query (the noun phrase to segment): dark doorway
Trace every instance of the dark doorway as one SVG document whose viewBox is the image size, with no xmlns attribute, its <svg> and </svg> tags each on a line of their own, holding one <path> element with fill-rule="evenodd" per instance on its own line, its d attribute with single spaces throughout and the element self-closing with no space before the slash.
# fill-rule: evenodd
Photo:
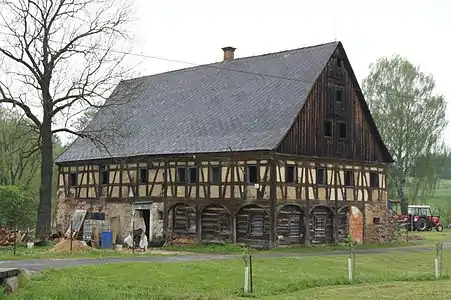
<svg viewBox="0 0 451 300">
<path fill-rule="evenodd" d="M 150 220 L 150 210 L 146 209 L 147 210 L 135 210 L 138 212 L 139 216 L 143 218 L 146 228 L 145 233 L 148 239 L 149 242 L 151 238 L 149 235 L 150 231 L 150 225 L 151 227 Z"/>
</svg>

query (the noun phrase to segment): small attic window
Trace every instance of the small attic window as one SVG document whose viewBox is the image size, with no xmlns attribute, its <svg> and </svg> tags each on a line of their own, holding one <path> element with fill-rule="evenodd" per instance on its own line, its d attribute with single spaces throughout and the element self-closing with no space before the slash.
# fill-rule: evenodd
<svg viewBox="0 0 451 300">
<path fill-rule="evenodd" d="M 342 102 L 343 96 L 343 91 L 341 90 L 336 90 L 336 102 Z"/>
<path fill-rule="evenodd" d="M 338 123 L 339 125 L 339 134 L 340 138 L 347 138 L 347 128 L 345 123 Z"/>
<path fill-rule="evenodd" d="M 326 120 L 324 123 L 325 132 L 325 136 L 327 137 L 331 137 L 332 135 L 332 124 L 330 120 Z"/>
<path fill-rule="evenodd" d="M 337 57 L 336 61 L 337 63 L 337 67 L 340 68 L 342 67 L 342 59 L 338 57 Z"/>
</svg>

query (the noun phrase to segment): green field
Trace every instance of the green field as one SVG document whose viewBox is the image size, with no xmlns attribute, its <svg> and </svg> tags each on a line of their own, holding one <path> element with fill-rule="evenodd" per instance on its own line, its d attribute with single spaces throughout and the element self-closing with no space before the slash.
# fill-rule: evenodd
<svg viewBox="0 0 451 300">
<path fill-rule="evenodd" d="M 393 253 L 381 255 L 356 255 L 356 281 L 351 285 L 347 279 L 347 256 L 301 257 L 293 258 L 255 259 L 253 264 L 254 298 L 259 299 L 416 299 L 419 295 L 428 296 L 428 299 L 446 299 L 441 297 L 451 290 L 451 282 L 448 278 L 448 271 L 451 267 L 451 250 L 444 253 L 443 271 L 445 280 L 438 282 L 434 282 L 434 250 L 427 253 Z M 58 270 L 47 270 L 30 278 L 23 278 L 21 290 L 6 299 L 96 299 L 236 299 L 242 297 L 243 275 L 243 260 L 229 260 L 227 261 L 210 261 L 187 263 L 125 263 L 62 269 Z"/>
<path fill-rule="evenodd" d="M 438 187 L 433 196 L 431 196 L 429 200 L 425 203 L 444 209 L 449 210 L 451 209 L 451 180 L 441 180 Z"/>
</svg>

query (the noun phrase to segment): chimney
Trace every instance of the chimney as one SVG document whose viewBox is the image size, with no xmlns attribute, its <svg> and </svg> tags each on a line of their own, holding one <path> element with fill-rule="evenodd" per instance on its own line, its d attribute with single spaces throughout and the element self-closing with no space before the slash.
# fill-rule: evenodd
<svg viewBox="0 0 451 300">
<path fill-rule="evenodd" d="M 224 61 L 229 61 L 234 59 L 234 51 L 237 49 L 232 47 L 228 46 L 230 47 L 225 47 L 221 49 L 224 51 Z"/>
</svg>

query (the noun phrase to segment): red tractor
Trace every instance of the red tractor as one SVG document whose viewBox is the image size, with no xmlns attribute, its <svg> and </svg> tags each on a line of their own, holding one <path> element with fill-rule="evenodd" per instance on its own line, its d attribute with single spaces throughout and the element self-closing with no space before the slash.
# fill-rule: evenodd
<svg viewBox="0 0 451 300">
<path fill-rule="evenodd" d="M 439 232 L 443 231 L 443 227 L 440 223 L 440 215 L 434 215 L 432 214 L 430 206 L 426 205 L 408 205 L 408 215 L 399 215 L 398 220 L 404 223 L 408 230 L 412 230 L 411 229 L 419 231 L 430 231 L 434 228 Z M 413 220 L 411 219 L 413 216 Z"/>
</svg>

